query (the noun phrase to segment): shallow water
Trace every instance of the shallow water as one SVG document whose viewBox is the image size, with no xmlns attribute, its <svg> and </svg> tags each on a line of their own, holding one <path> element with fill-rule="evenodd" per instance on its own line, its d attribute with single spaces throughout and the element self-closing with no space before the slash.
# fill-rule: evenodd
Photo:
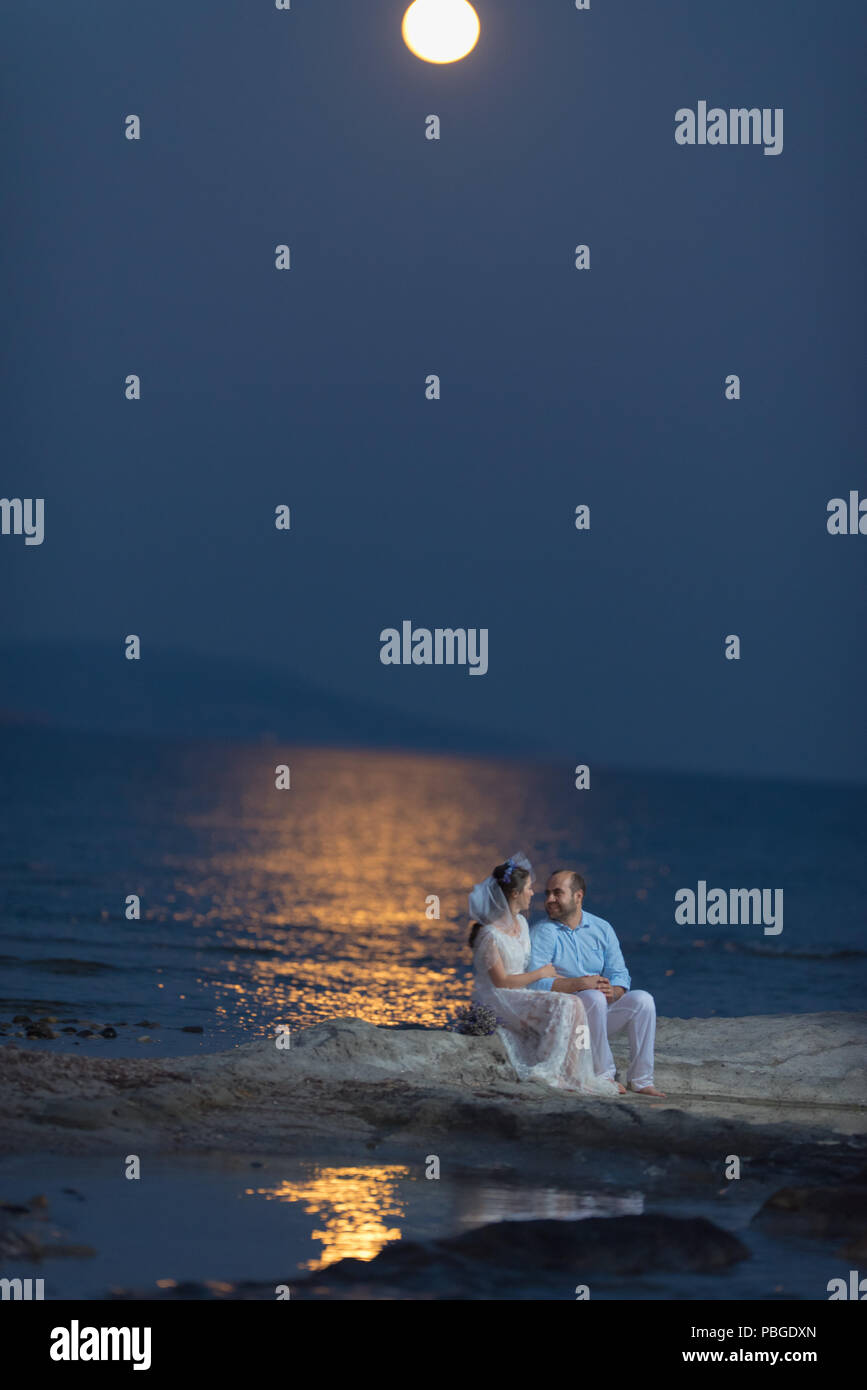
<svg viewBox="0 0 867 1390">
<path fill-rule="evenodd" d="M 751 1258 L 721 1273 L 699 1275 L 669 1271 L 639 1278 L 593 1277 L 591 1299 L 826 1299 L 828 1279 L 848 1276 L 850 1262 L 835 1252 L 842 1242 L 773 1241 L 749 1228 L 750 1218 L 780 1181 L 713 1186 L 661 1172 L 656 1165 L 601 1153 L 575 1163 L 575 1172 L 548 1182 L 503 1169 L 494 1173 L 463 1167 L 436 1180 L 425 1179 L 423 1163 L 391 1162 L 368 1164 L 276 1158 L 266 1154 L 260 1158 L 145 1158 L 140 1181 L 126 1180 L 120 1158 L 55 1158 L 0 1160 L 0 1198 L 24 1202 L 37 1190 L 49 1199 L 44 1228 L 58 1231 L 67 1243 L 92 1245 L 97 1253 L 87 1258 L 56 1258 L 37 1263 L 4 1261 L 4 1277 L 45 1278 L 45 1298 L 103 1298 L 113 1290 L 165 1287 L 191 1280 L 232 1286 L 244 1280 L 289 1284 L 346 1256 L 369 1261 L 388 1243 L 446 1236 L 495 1220 L 546 1219 L 576 1220 L 660 1211 L 677 1216 L 703 1215 L 739 1236 L 751 1250 Z M 508 1296 L 574 1300 L 580 1269 L 566 1286 L 522 1287 Z"/>
<path fill-rule="evenodd" d="M 31 1046 L 85 1049 L 92 1054 L 213 1050 L 273 1031 L 278 1023 L 300 1026 L 338 1015 L 443 1026 L 470 995 L 466 944 L 466 889 L 512 849 L 525 848 L 541 875 L 563 865 L 578 866 L 588 879 L 587 908 L 614 923 L 636 986 L 653 992 L 660 1014 L 680 1017 L 814 1011 L 852 1007 L 867 985 L 865 796 L 857 790 L 595 772 L 591 792 L 576 792 L 569 767 L 435 755 L 140 740 L 7 729 L 0 733 L 0 923 L 1 1021 L 18 1012 L 126 1026 L 115 1041 L 66 1039 Z M 683 927 L 674 922 L 674 892 L 703 878 L 710 886 L 782 888 L 786 897 L 782 935 L 766 936 L 761 926 Z M 274 767 L 291 766 L 291 790 L 274 790 Z M 124 919 L 126 895 L 140 895 L 142 920 Z M 440 919 L 425 916 L 430 895 L 439 898 Z M 202 1026 L 202 1036 L 180 1033 L 183 1025 Z"/>
</svg>

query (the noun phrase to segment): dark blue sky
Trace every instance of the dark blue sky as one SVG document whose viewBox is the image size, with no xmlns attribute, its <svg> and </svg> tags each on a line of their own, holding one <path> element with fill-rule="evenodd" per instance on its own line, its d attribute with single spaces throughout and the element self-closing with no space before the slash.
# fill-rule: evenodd
<svg viewBox="0 0 867 1390">
<path fill-rule="evenodd" d="M 864 721 L 864 537 L 829 537 L 827 499 L 867 488 L 864 460 L 864 330 L 863 5 L 792 0 L 698 4 L 693 0 L 597 0 L 582 14 L 567 0 L 478 0 L 483 37 L 467 61 L 443 68 L 419 63 L 399 38 L 403 4 L 382 0 L 297 0 L 286 14 L 262 0 L 90 0 L 84 9 L 34 0 L 3 20 L 6 323 L 3 496 L 45 496 L 45 545 L 0 537 L 4 636 L 44 641 L 69 636 L 113 645 L 134 631 L 148 644 L 286 668 L 337 693 L 526 740 L 538 733 L 569 762 L 867 779 Z M 419 625 L 489 628 L 490 673 L 381 666 L 378 632 L 407 618 Z M 682 148 L 673 140 L 676 109 L 709 105 L 784 108 L 784 151 L 775 158 L 754 147 Z M 270 528 L 278 502 L 292 506 L 292 532 Z M 725 634 L 742 636 L 742 661 L 723 660 Z M 123 380 L 140 373 L 144 399 L 125 402 Z M 572 268 L 577 243 L 591 245 L 590 273 Z M 142 141 L 123 139 L 126 114 L 142 117 Z M 724 401 L 724 378 L 741 375 L 742 401 Z M 274 270 L 274 247 L 291 245 L 292 271 Z M 442 400 L 424 400 L 426 374 L 442 376 Z M 572 526 L 577 503 L 591 505 L 591 532 Z M 428 113 L 442 119 L 440 142 L 423 138 Z"/>
</svg>

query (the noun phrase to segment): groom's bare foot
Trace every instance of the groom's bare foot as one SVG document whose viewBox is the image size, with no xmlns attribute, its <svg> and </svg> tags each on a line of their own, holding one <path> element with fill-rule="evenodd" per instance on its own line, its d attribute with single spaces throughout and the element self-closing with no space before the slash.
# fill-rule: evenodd
<svg viewBox="0 0 867 1390">
<path fill-rule="evenodd" d="M 632 1090 L 639 1094 L 650 1095 L 665 1098 L 666 1093 L 660 1091 L 654 1086 L 652 1085 L 647 1087 L 641 1088 L 632 1087 Z"/>
<path fill-rule="evenodd" d="M 615 1080 L 615 1084 L 617 1085 L 619 1093 L 621 1094 L 626 1094 L 626 1087 L 621 1084 L 620 1082 Z"/>
</svg>

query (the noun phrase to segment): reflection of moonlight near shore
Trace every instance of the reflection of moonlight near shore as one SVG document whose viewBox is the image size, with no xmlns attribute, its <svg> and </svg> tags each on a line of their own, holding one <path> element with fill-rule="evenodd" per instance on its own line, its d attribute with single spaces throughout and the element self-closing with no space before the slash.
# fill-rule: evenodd
<svg viewBox="0 0 867 1390">
<path fill-rule="evenodd" d="M 418 58 L 431 63 L 450 63 L 466 57 L 476 45 L 480 32 L 480 22 L 472 5 L 465 0 L 414 0 L 403 17 L 402 32 L 405 43 Z"/>
</svg>

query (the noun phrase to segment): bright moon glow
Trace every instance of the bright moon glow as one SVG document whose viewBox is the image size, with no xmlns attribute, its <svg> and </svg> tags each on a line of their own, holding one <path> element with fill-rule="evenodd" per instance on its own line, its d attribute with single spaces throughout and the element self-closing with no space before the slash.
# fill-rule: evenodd
<svg viewBox="0 0 867 1390">
<path fill-rule="evenodd" d="M 420 59 L 434 63 L 447 63 L 462 60 L 474 47 L 480 35 L 480 21 L 472 5 L 465 0 L 414 0 L 404 15 L 402 26 L 403 38 L 410 50 Z"/>
</svg>

